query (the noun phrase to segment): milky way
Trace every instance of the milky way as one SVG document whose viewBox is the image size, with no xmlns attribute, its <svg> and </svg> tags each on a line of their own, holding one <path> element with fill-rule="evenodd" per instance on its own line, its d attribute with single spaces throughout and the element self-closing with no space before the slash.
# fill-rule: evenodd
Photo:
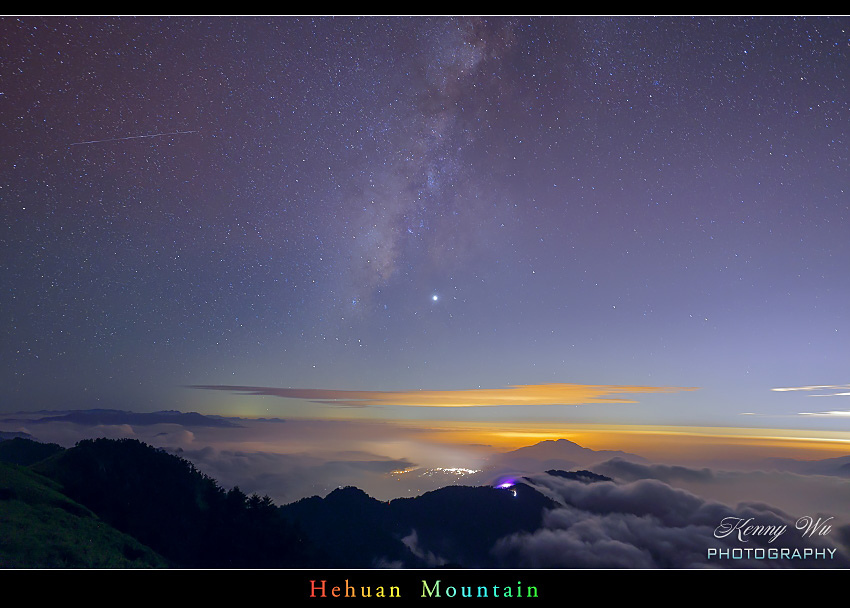
<svg viewBox="0 0 850 608">
<path fill-rule="evenodd" d="M 850 278 L 848 145 L 850 20 L 843 18 L 5 18 L 0 22 L 0 140 L 2 381 L 6 410 L 77 407 L 220 410 L 227 395 L 186 389 L 195 385 L 362 391 L 469 390 L 552 384 L 700 387 L 677 395 L 641 395 L 634 405 L 591 404 L 533 411 L 538 419 L 659 424 L 741 424 L 740 413 L 758 414 L 762 425 L 846 425 L 847 416 L 800 416 L 800 412 L 845 411 L 846 395 L 813 405 L 806 391 L 775 392 L 773 387 L 847 384 Z M 245 414 L 287 407 L 281 399 L 242 396 Z"/>
</svg>

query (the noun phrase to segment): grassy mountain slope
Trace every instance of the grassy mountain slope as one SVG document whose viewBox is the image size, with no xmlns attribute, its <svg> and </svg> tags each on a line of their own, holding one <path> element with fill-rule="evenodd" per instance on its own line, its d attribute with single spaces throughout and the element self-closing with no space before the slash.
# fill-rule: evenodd
<svg viewBox="0 0 850 608">
<path fill-rule="evenodd" d="M 57 483 L 45 478 L 22 466 L 0 463 L 0 568 L 136 568 L 167 567 L 166 560 L 131 537 L 116 530 L 95 516 L 91 511 L 61 494 Z"/>
</svg>

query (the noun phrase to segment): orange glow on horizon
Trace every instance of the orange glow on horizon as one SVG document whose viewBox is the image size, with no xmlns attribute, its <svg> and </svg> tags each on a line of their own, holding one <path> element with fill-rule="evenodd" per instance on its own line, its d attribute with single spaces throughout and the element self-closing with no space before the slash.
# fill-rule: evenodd
<svg viewBox="0 0 850 608">
<path fill-rule="evenodd" d="M 813 459 L 850 454 L 850 433 L 812 430 L 717 427 L 582 424 L 499 423 L 428 423 L 428 430 L 424 430 L 429 439 L 446 443 L 465 444 L 487 444 L 500 451 L 508 451 L 548 440 L 566 439 L 596 450 L 619 450 L 633 452 L 650 459 L 669 460 L 709 457 L 732 458 L 782 456 Z"/>
</svg>

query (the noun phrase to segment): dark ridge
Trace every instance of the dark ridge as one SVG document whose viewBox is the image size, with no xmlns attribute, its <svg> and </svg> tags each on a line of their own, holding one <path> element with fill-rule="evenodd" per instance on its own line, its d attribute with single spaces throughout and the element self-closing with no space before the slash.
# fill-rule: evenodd
<svg viewBox="0 0 850 608">
<path fill-rule="evenodd" d="M 305 541 L 289 523 L 285 522 L 269 497 L 247 496 L 237 487 L 225 492 L 216 482 L 199 471 L 190 462 L 135 440 L 96 439 L 81 441 L 77 445 L 35 465 L 33 469 L 60 483 L 66 495 L 91 510 L 111 526 L 132 536 L 180 567 L 220 568 L 276 568 L 309 567 L 315 562 Z"/>
<path fill-rule="evenodd" d="M 0 431 L 0 444 L 4 441 L 9 440 L 16 438 L 34 439 L 32 435 L 24 432 L 20 432 Z"/>
<path fill-rule="evenodd" d="M 603 475 L 597 474 L 587 470 L 582 470 L 571 472 L 560 470 L 548 470 L 544 473 L 554 476 L 589 483 L 604 481 L 613 481 L 613 479 Z"/>
<path fill-rule="evenodd" d="M 44 424 L 52 422 L 68 422 L 88 426 L 129 424 L 130 425 L 146 426 L 165 423 L 170 424 L 179 424 L 184 426 L 207 427 L 240 428 L 242 425 L 220 417 L 206 416 L 196 412 L 162 411 L 150 413 L 139 413 L 122 410 L 106 409 L 92 409 L 88 410 L 74 410 L 60 413 L 54 412 L 49 412 L 57 415 L 47 416 L 37 419 L 26 420 L 27 424 Z M 6 419 L 5 422 L 19 422 L 14 419 Z"/>
<path fill-rule="evenodd" d="M 36 463 L 64 450 L 60 445 L 52 443 L 43 443 L 26 438 L 17 437 L 4 441 L 0 442 L 0 462 L 27 466 Z"/>
<path fill-rule="evenodd" d="M 305 531 L 309 538 L 330 560 L 328 567 L 374 568 L 393 564 L 405 567 L 439 567 L 490 568 L 499 566 L 489 552 L 497 540 L 510 534 L 537 529 L 541 523 L 544 510 L 556 504 L 526 484 L 520 483 L 507 490 L 488 487 L 450 486 L 411 498 L 402 498 L 386 502 L 376 500 L 357 488 L 349 487 L 332 491 L 326 498 L 312 497 L 279 508 L 285 518 Z"/>
</svg>

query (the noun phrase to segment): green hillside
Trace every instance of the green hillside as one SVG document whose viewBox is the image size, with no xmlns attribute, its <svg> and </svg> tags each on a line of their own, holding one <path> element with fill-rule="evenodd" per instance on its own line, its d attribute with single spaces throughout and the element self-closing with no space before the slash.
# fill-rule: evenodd
<svg viewBox="0 0 850 608">
<path fill-rule="evenodd" d="M 55 454 L 64 451 L 62 447 L 54 443 L 43 443 L 29 439 L 16 437 L 8 440 L 0 441 L 0 462 L 12 464 L 28 466 L 45 459 Z"/>
<path fill-rule="evenodd" d="M 57 482 L 66 496 L 96 513 L 100 520 L 133 537 L 165 558 L 174 566 L 192 568 L 282 568 L 305 567 L 314 562 L 313 549 L 296 527 L 284 520 L 271 499 L 257 495 L 247 496 L 237 487 L 226 491 L 213 479 L 200 472 L 191 462 L 136 440 L 100 438 L 80 441 L 75 445 L 31 466 L 33 470 Z"/>
<path fill-rule="evenodd" d="M 0 462 L 0 568 L 138 568 L 167 567 L 167 561 L 131 537 L 116 530 L 99 519 L 91 511 L 63 495 L 58 484 L 24 467 Z"/>
</svg>

